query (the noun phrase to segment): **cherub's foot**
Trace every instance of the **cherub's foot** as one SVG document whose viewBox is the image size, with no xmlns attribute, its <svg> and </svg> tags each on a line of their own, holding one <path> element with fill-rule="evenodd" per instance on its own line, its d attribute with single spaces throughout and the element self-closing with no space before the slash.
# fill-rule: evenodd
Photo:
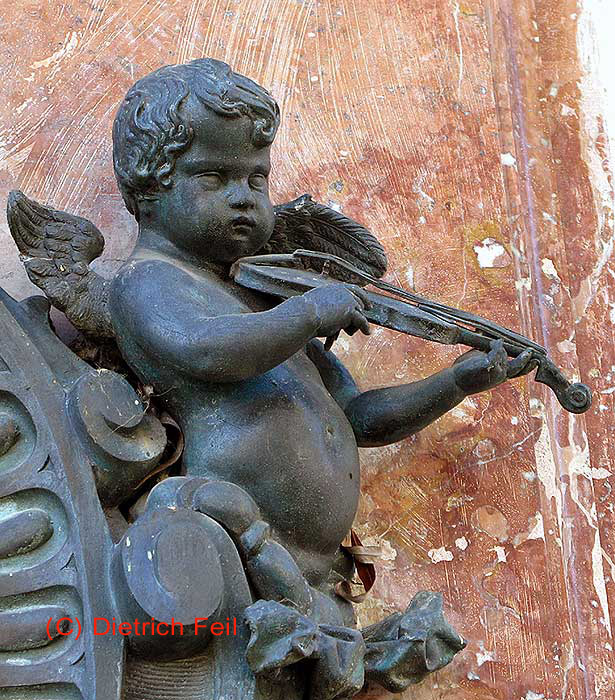
<svg viewBox="0 0 615 700">
<path fill-rule="evenodd" d="M 276 678 L 282 670 L 300 662 L 310 670 L 309 690 L 306 696 L 310 700 L 336 700 L 353 696 L 362 689 L 364 682 L 364 661 L 365 645 L 360 631 L 351 628 L 327 625 L 320 625 L 292 608 L 273 601 L 260 600 L 247 608 L 245 613 L 251 636 L 247 651 L 248 664 L 257 675 L 264 674 Z"/>
<path fill-rule="evenodd" d="M 374 625 L 362 630 L 367 649 L 365 657 L 365 668 L 366 680 L 375 682 L 392 692 L 402 692 L 410 685 L 419 682 L 429 673 L 437 670 L 448 664 L 458 652 L 466 646 L 466 642 L 444 619 L 442 611 L 442 595 L 422 590 L 413 599 L 404 613 L 397 613 Z"/>
</svg>

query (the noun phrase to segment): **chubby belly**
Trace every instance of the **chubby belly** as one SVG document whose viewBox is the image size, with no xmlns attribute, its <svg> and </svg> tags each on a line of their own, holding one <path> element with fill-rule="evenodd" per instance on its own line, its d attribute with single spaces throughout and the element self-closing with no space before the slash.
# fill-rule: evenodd
<svg viewBox="0 0 615 700">
<path fill-rule="evenodd" d="M 357 444 L 352 429 L 344 413 L 326 390 L 313 364 L 302 353 L 261 376 L 242 383 L 191 388 L 190 409 L 187 413 L 185 401 L 180 422 L 187 438 L 184 460 L 187 473 L 231 481 L 245 488 L 255 499 L 278 540 L 294 554 L 305 575 L 315 583 L 327 574 L 337 548 L 351 526 L 356 512 L 360 486 Z"/>
</svg>

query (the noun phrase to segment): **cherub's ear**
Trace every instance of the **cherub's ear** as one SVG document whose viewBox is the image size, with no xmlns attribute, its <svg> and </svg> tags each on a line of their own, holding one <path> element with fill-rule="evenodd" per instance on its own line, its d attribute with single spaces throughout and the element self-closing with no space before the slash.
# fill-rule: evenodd
<svg viewBox="0 0 615 700">
<path fill-rule="evenodd" d="M 292 201 L 275 207 L 275 225 L 273 234 L 264 252 L 277 253 L 291 253 L 298 249 L 306 249 L 338 256 L 371 276 L 379 278 L 386 272 L 387 260 L 383 247 L 371 232 L 360 224 L 325 205 L 315 202 L 310 195 L 306 194 Z"/>
</svg>

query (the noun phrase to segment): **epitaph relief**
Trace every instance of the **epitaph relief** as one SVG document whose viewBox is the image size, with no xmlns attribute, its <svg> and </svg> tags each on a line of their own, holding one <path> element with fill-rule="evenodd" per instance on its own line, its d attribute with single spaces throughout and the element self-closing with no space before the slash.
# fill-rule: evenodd
<svg viewBox="0 0 615 700">
<path fill-rule="evenodd" d="M 0 478 L 6 518 L 0 525 L 0 613 L 11 620 L 9 636 L 0 640 L 0 687 L 53 683 L 69 698 L 306 698 L 326 700 L 353 696 L 370 682 L 397 693 L 448 663 L 464 646 L 464 639 L 444 621 L 439 593 L 419 592 L 405 609 L 366 629 L 356 629 L 352 602 L 360 598 L 351 584 L 358 574 L 367 589 L 373 579 L 372 554 L 353 534 L 350 547 L 341 546 L 352 527 L 360 490 L 358 447 L 388 445 L 419 431 L 469 396 L 536 370 L 536 380 L 548 384 L 568 411 L 583 412 L 592 398 L 586 386 L 568 383 L 540 346 L 514 332 L 383 283 L 387 258 L 379 241 L 361 225 L 305 196 L 274 208 L 269 198 L 270 149 L 279 124 L 279 108 L 268 92 L 219 61 L 204 59 L 162 68 L 137 82 L 120 105 L 113 128 L 114 165 L 120 191 L 140 230 L 134 252 L 112 280 L 104 280 L 87 266 L 103 251 L 103 235 L 86 219 L 40 205 L 17 191 L 8 200 L 9 223 L 29 276 L 84 334 L 84 346 L 98 348 L 106 368 L 95 370 L 60 343 L 46 323 L 47 302 L 39 298 L 20 304 L 4 298 L 7 350 L 3 346 L 5 411 L 0 427 L 7 476 Z M 371 321 L 430 341 L 474 347 L 446 369 L 415 383 L 361 391 L 332 350 L 339 333 L 369 332 Z M 37 355 L 30 386 L 23 385 L 23 369 L 34 351 Z M 60 619 L 79 620 L 81 636 L 66 634 Z M 125 625 L 119 633 L 100 633 L 110 621 Z M 27 451 L 39 450 L 26 471 L 21 467 Z"/>
</svg>

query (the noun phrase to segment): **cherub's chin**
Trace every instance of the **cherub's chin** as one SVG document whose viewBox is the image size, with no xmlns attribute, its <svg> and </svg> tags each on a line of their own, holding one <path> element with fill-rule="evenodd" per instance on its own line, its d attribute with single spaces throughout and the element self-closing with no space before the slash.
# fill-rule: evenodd
<svg viewBox="0 0 615 700">
<path fill-rule="evenodd" d="M 234 250 L 240 251 L 240 254 L 236 257 L 242 257 L 254 255 L 266 244 L 268 237 L 258 236 L 255 233 L 253 229 L 240 229 L 235 229 L 232 237 L 234 246 L 232 246 Z"/>
</svg>

